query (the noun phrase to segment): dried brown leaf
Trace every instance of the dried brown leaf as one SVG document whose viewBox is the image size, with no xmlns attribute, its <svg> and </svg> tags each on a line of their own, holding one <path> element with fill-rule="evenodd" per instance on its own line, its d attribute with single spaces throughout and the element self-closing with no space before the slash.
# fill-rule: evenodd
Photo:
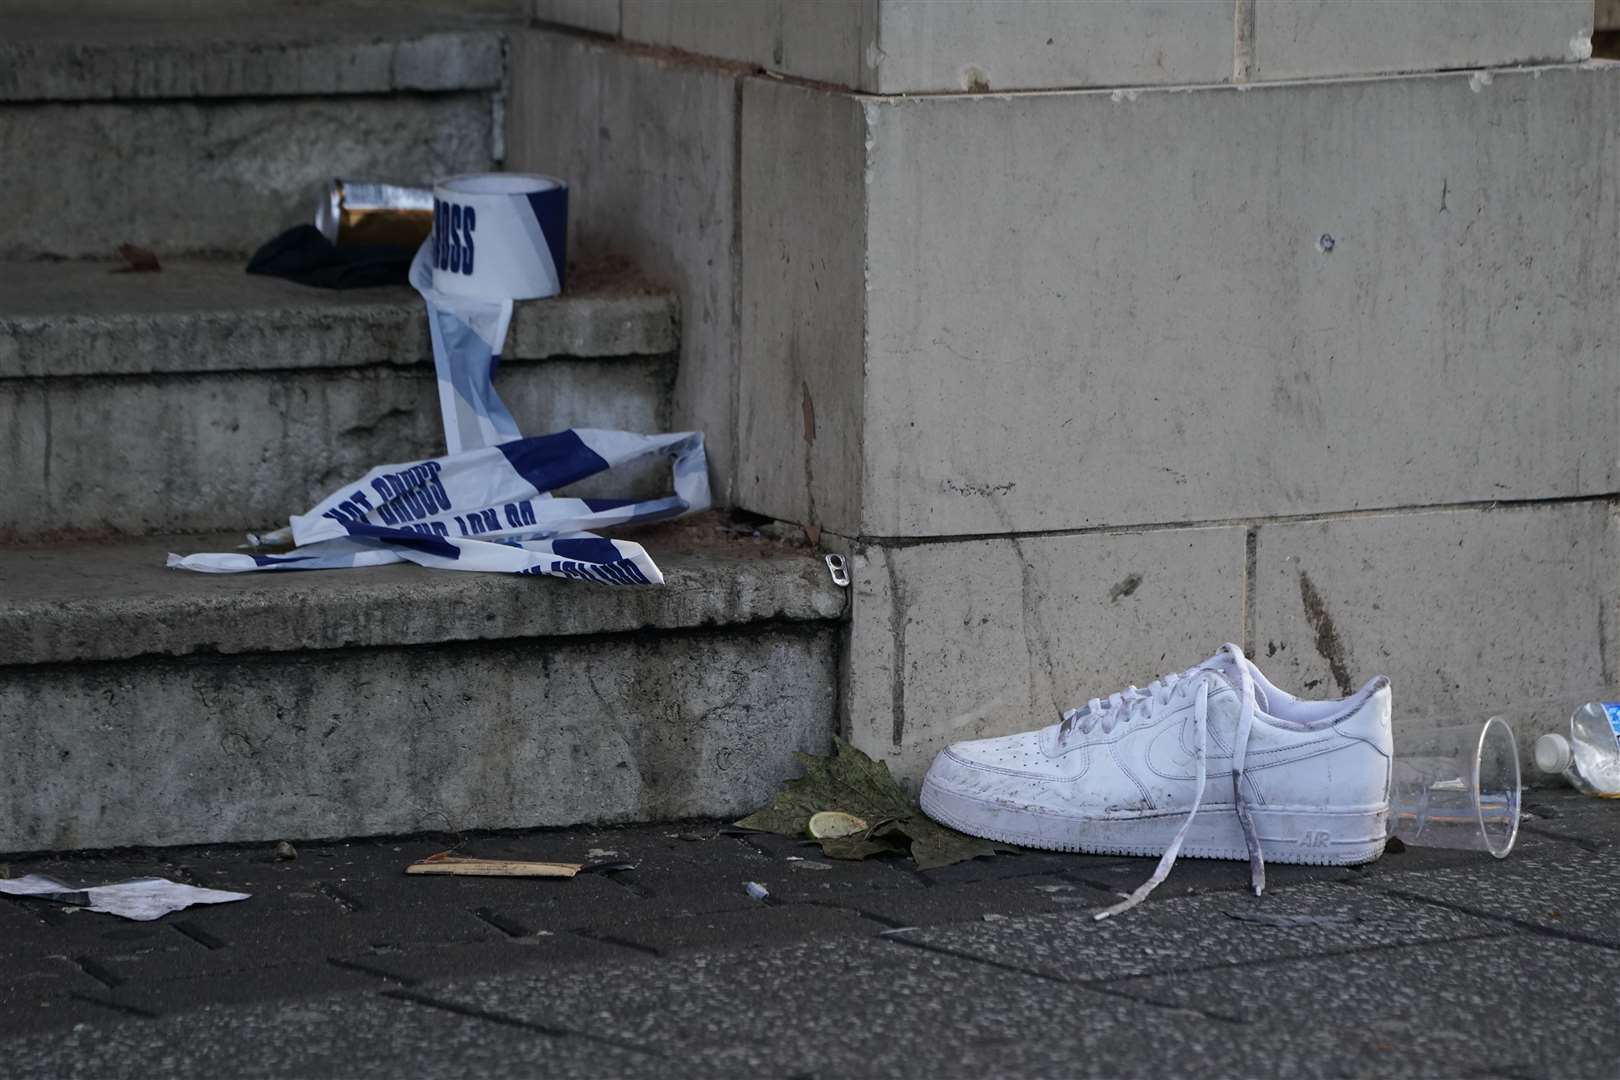
<svg viewBox="0 0 1620 1080">
<path fill-rule="evenodd" d="M 822 811 L 838 811 L 876 822 L 864 835 L 820 841 L 823 852 L 831 858 L 858 859 L 908 850 L 922 870 L 995 854 L 994 844 L 962 834 L 928 819 L 893 778 L 886 763 L 875 760 L 836 736 L 831 756 L 796 755 L 805 768 L 805 776 L 785 782 L 771 805 L 737 822 L 738 826 L 792 836 L 804 836 L 811 816 Z"/>
</svg>

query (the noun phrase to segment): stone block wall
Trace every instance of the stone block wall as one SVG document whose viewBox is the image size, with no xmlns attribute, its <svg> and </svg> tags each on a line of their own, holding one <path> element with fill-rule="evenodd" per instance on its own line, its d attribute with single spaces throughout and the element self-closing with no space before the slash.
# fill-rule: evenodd
<svg viewBox="0 0 1620 1080">
<path fill-rule="evenodd" d="M 1221 83 L 1585 60 L 1591 55 L 1593 0 L 1086 0 L 532 0 L 535 17 L 546 24 L 614 36 L 630 42 L 747 64 L 796 78 L 879 94 L 973 92 L 1086 87 Z"/>
<path fill-rule="evenodd" d="M 843 704 L 848 734 L 913 780 L 946 742 L 1048 723 L 1062 706 L 1198 662 L 1224 640 L 1239 640 L 1285 683 L 1326 696 L 1390 674 L 1402 724 L 1508 712 L 1528 740 L 1577 700 L 1614 690 L 1620 583 L 1614 504 L 1620 485 L 1620 369 L 1612 355 L 1619 188 L 1601 148 L 1620 108 L 1620 66 L 1590 60 L 1590 3 L 996 4 L 655 4 L 626 0 L 585 28 L 575 4 L 537 0 L 539 18 L 617 37 L 532 30 L 533 61 L 515 71 L 518 116 L 527 84 L 582 105 L 586 119 L 528 118 L 510 139 L 521 164 L 592 176 L 579 227 L 624 248 L 654 253 L 689 295 L 716 288 L 713 318 L 682 354 L 688 413 L 729 433 L 723 489 L 738 506 L 798 524 L 853 556 L 855 591 Z"/>
</svg>

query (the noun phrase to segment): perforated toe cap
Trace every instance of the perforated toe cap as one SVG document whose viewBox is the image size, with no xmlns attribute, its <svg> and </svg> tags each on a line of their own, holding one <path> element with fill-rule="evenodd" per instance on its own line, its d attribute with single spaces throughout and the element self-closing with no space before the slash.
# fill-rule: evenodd
<svg viewBox="0 0 1620 1080">
<path fill-rule="evenodd" d="M 1023 781 L 1039 784 L 1064 778 L 1043 749 L 1042 732 L 1036 731 L 1003 737 L 965 741 L 953 744 L 937 756 L 928 773 L 926 782 L 933 786 L 965 795 L 981 796 L 990 791 L 1002 791 L 1011 783 Z"/>
</svg>

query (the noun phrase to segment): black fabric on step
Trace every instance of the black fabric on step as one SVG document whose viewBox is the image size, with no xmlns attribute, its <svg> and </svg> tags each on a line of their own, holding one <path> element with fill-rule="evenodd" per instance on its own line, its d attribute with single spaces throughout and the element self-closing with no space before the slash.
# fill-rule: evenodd
<svg viewBox="0 0 1620 1080">
<path fill-rule="evenodd" d="M 333 244 L 314 226 L 305 224 L 291 228 L 261 246 L 250 259 L 246 272 L 280 277 L 316 287 L 342 289 L 407 284 L 409 268 L 415 253 L 411 249 L 388 245 L 340 247 Z"/>
</svg>

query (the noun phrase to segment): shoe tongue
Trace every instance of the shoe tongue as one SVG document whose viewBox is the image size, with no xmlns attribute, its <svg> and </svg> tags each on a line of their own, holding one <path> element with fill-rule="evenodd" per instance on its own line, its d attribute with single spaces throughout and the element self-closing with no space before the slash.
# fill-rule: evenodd
<svg viewBox="0 0 1620 1080">
<path fill-rule="evenodd" d="M 1240 692 L 1241 681 L 1238 670 L 1239 663 L 1247 666 L 1254 691 L 1256 705 L 1262 711 L 1269 711 L 1269 703 L 1263 683 L 1257 677 L 1258 671 L 1246 657 L 1240 660 L 1230 647 L 1224 647 L 1202 666 L 1213 672 L 1235 691 Z"/>
</svg>

